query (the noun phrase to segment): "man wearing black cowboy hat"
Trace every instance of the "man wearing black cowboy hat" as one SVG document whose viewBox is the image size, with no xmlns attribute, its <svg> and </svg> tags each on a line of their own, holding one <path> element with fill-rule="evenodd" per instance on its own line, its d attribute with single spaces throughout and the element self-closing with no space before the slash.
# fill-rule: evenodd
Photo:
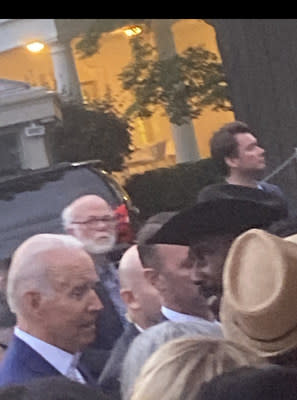
<svg viewBox="0 0 297 400">
<path fill-rule="evenodd" d="M 195 282 L 198 292 L 206 298 L 209 305 L 217 317 L 222 293 L 222 274 L 224 262 L 233 240 L 241 233 L 251 228 L 266 228 L 273 222 L 285 216 L 286 212 L 278 201 L 255 188 L 246 188 L 248 193 L 237 192 L 230 196 L 226 193 L 225 184 L 212 192 L 210 196 L 198 202 L 195 206 L 182 211 L 169 220 L 156 234 L 147 241 L 148 245 L 161 243 L 190 246 L 188 257 L 189 266 L 193 282 Z M 253 200 L 253 191 L 257 191 L 257 200 Z"/>
</svg>

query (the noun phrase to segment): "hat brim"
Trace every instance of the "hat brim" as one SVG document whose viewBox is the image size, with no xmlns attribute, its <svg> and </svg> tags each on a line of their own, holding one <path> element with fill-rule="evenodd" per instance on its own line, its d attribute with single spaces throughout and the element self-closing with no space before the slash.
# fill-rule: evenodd
<svg viewBox="0 0 297 400">
<path fill-rule="evenodd" d="M 268 226 L 274 221 L 280 219 L 281 215 L 280 208 L 250 200 L 236 199 L 227 198 L 229 199 L 218 199 L 201 202 L 190 208 L 182 211 L 173 217 L 158 231 L 146 242 L 152 244 L 162 243 L 166 244 L 189 245 L 201 237 L 206 234 L 225 233 L 240 233 L 251 228 L 263 228 Z"/>
<path fill-rule="evenodd" d="M 286 334 L 276 339 L 267 341 L 252 338 L 245 333 L 239 326 L 237 319 L 237 313 L 223 295 L 220 307 L 220 319 L 222 326 L 222 330 L 225 338 L 241 344 L 255 352 L 261 357 L 273 357 L 288 352 L 297 347 L 297 326 Z"/>
</svg>

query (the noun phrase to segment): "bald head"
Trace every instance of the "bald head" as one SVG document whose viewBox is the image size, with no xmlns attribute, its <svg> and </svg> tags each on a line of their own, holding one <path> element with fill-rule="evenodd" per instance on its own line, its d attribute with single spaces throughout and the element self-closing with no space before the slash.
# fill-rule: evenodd
<svg viewBox="0 0 297 400">
<path fill-rule="evenodd" d="M 120 261 L 118 272 L 119 270 L 120 289 L 123 300 L 126 304 L 129 317 L 134 322 L 144 329 L 159 322 L 161 317 L 160 309 L 161 309 L 160 297 L 158 292 L 145 277 L 144 272 L 138 253 L 137 246 L 133 245 L 125 252 Z"/>
<path fill-rule="evenodd" d="M 121 288 L 127 288 L 131 289 L 131 287 L 135 286 L 139 280 L 144 280 L 144 274 L 141 262 L 138 253 L 137 246 L 133 245 L 124 253 L 120 261 L 118 270 L 120 283 Z"/>
<path fill-rule="evenodd" d="M 63 224 L 65 231 L 80 240 L 83 244 L 85 249 L 90 253 L 97 254 L 106 253 L 112 249 L 116 241 L 116 222 L 115 215 L 111 207 L 104 199 L 96 195 L 92 194 L 80 197 L 74 201 L 63 210 L 62 215 Z"/>
</svg>

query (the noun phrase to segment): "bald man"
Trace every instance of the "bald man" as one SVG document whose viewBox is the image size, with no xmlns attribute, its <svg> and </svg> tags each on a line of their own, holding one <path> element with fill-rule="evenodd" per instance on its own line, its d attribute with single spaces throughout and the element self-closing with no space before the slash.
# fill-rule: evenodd
<svg viewBox="0 0 297 400">
<path fill-rule="evenodd" d="M 71 379 L 84 383 L 90 382 L 91 377 L 78 363 L 81 352 L 94 340 L 97 314 L 102 307 L 102 303 L 95 292 L 95 287 L 99 279 L 96 273 L 92 259 L 84 249 L 79 241 L 68 235 L 40 234 L 33 236 L 20 245 L 13 255 L 7 278 L 7 298 L 10 309 L 16 314 L 16 324 L 13 337 L 3 358 L 0 371 L 0 386 L 16 383 L 24 383 L 36 378 L 58 375 L 63 375 Z"/>
<path fill-rule="evenodd" d="M 102 389 L 107 392 L 119 392 L 119 378 L 122 362 L 127 351 L 129 345 L 132 341 L 139 333 L 161 321 L 161 302 L 159 293 L 149 282 L 144 275 L 144 271 L 139 256 L 137 246 L 133 245 L 125 252 L 120 261 L 119 266 L 120 292 L 123 299 L 127 307 L 127 318 L 131 323 L 126 327 L 124 332 L 118 340 L 104 369 L 99 379 L 99 383 Z"/>
<path fill-rule="evenodd" d="M 96 272 L 100 278 L 100 284 L 97 288 L 97 293 L 103 304 L 104 308 L 100 312 L 98 316 L 97 329 L 96 337 L 93 343 L 84 351 L 83 358 L 93 372 L 94 376 L 98 377 L 116 341 L 121 336 L 127 323 L 126 316 L 126 307 L 120 295 L 120 287 L 118 277 L 117 264 L 110 259 L 110 253 L 116 242 L 117 233 L 117 222 L 114 212 L 108 203 L 101 197 L 94 194 L 82 196 L 76 199 L 65 208 L 62 213 L 62 220 L 65 231 L 80 241 L 95 263 Z M 101 363 L 99 366 L 98 359 Z"/>
</svg>

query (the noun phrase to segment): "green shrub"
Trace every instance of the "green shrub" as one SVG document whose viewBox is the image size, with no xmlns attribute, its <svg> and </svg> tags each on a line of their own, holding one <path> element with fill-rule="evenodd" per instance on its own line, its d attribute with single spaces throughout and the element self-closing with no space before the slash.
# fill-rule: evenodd
<svg viewBox="0 0 297 400">
<path fill-rule="evenodd" d="M 178 164 L 172 167 L 154 169 L 141 174 L 136 174 L 130 177 L 124 186 L 131 197 L 133 203 L 140 211 L 140 218 L 144 220 L 157 213 L 163 211 L 177 211 L 195 204 L 198 193 L 202 188 L 210 184 L 221 181 L 222 179 L 215 166 L 212 159 L 208 158 L 195 162 Z"/>
</svg>

